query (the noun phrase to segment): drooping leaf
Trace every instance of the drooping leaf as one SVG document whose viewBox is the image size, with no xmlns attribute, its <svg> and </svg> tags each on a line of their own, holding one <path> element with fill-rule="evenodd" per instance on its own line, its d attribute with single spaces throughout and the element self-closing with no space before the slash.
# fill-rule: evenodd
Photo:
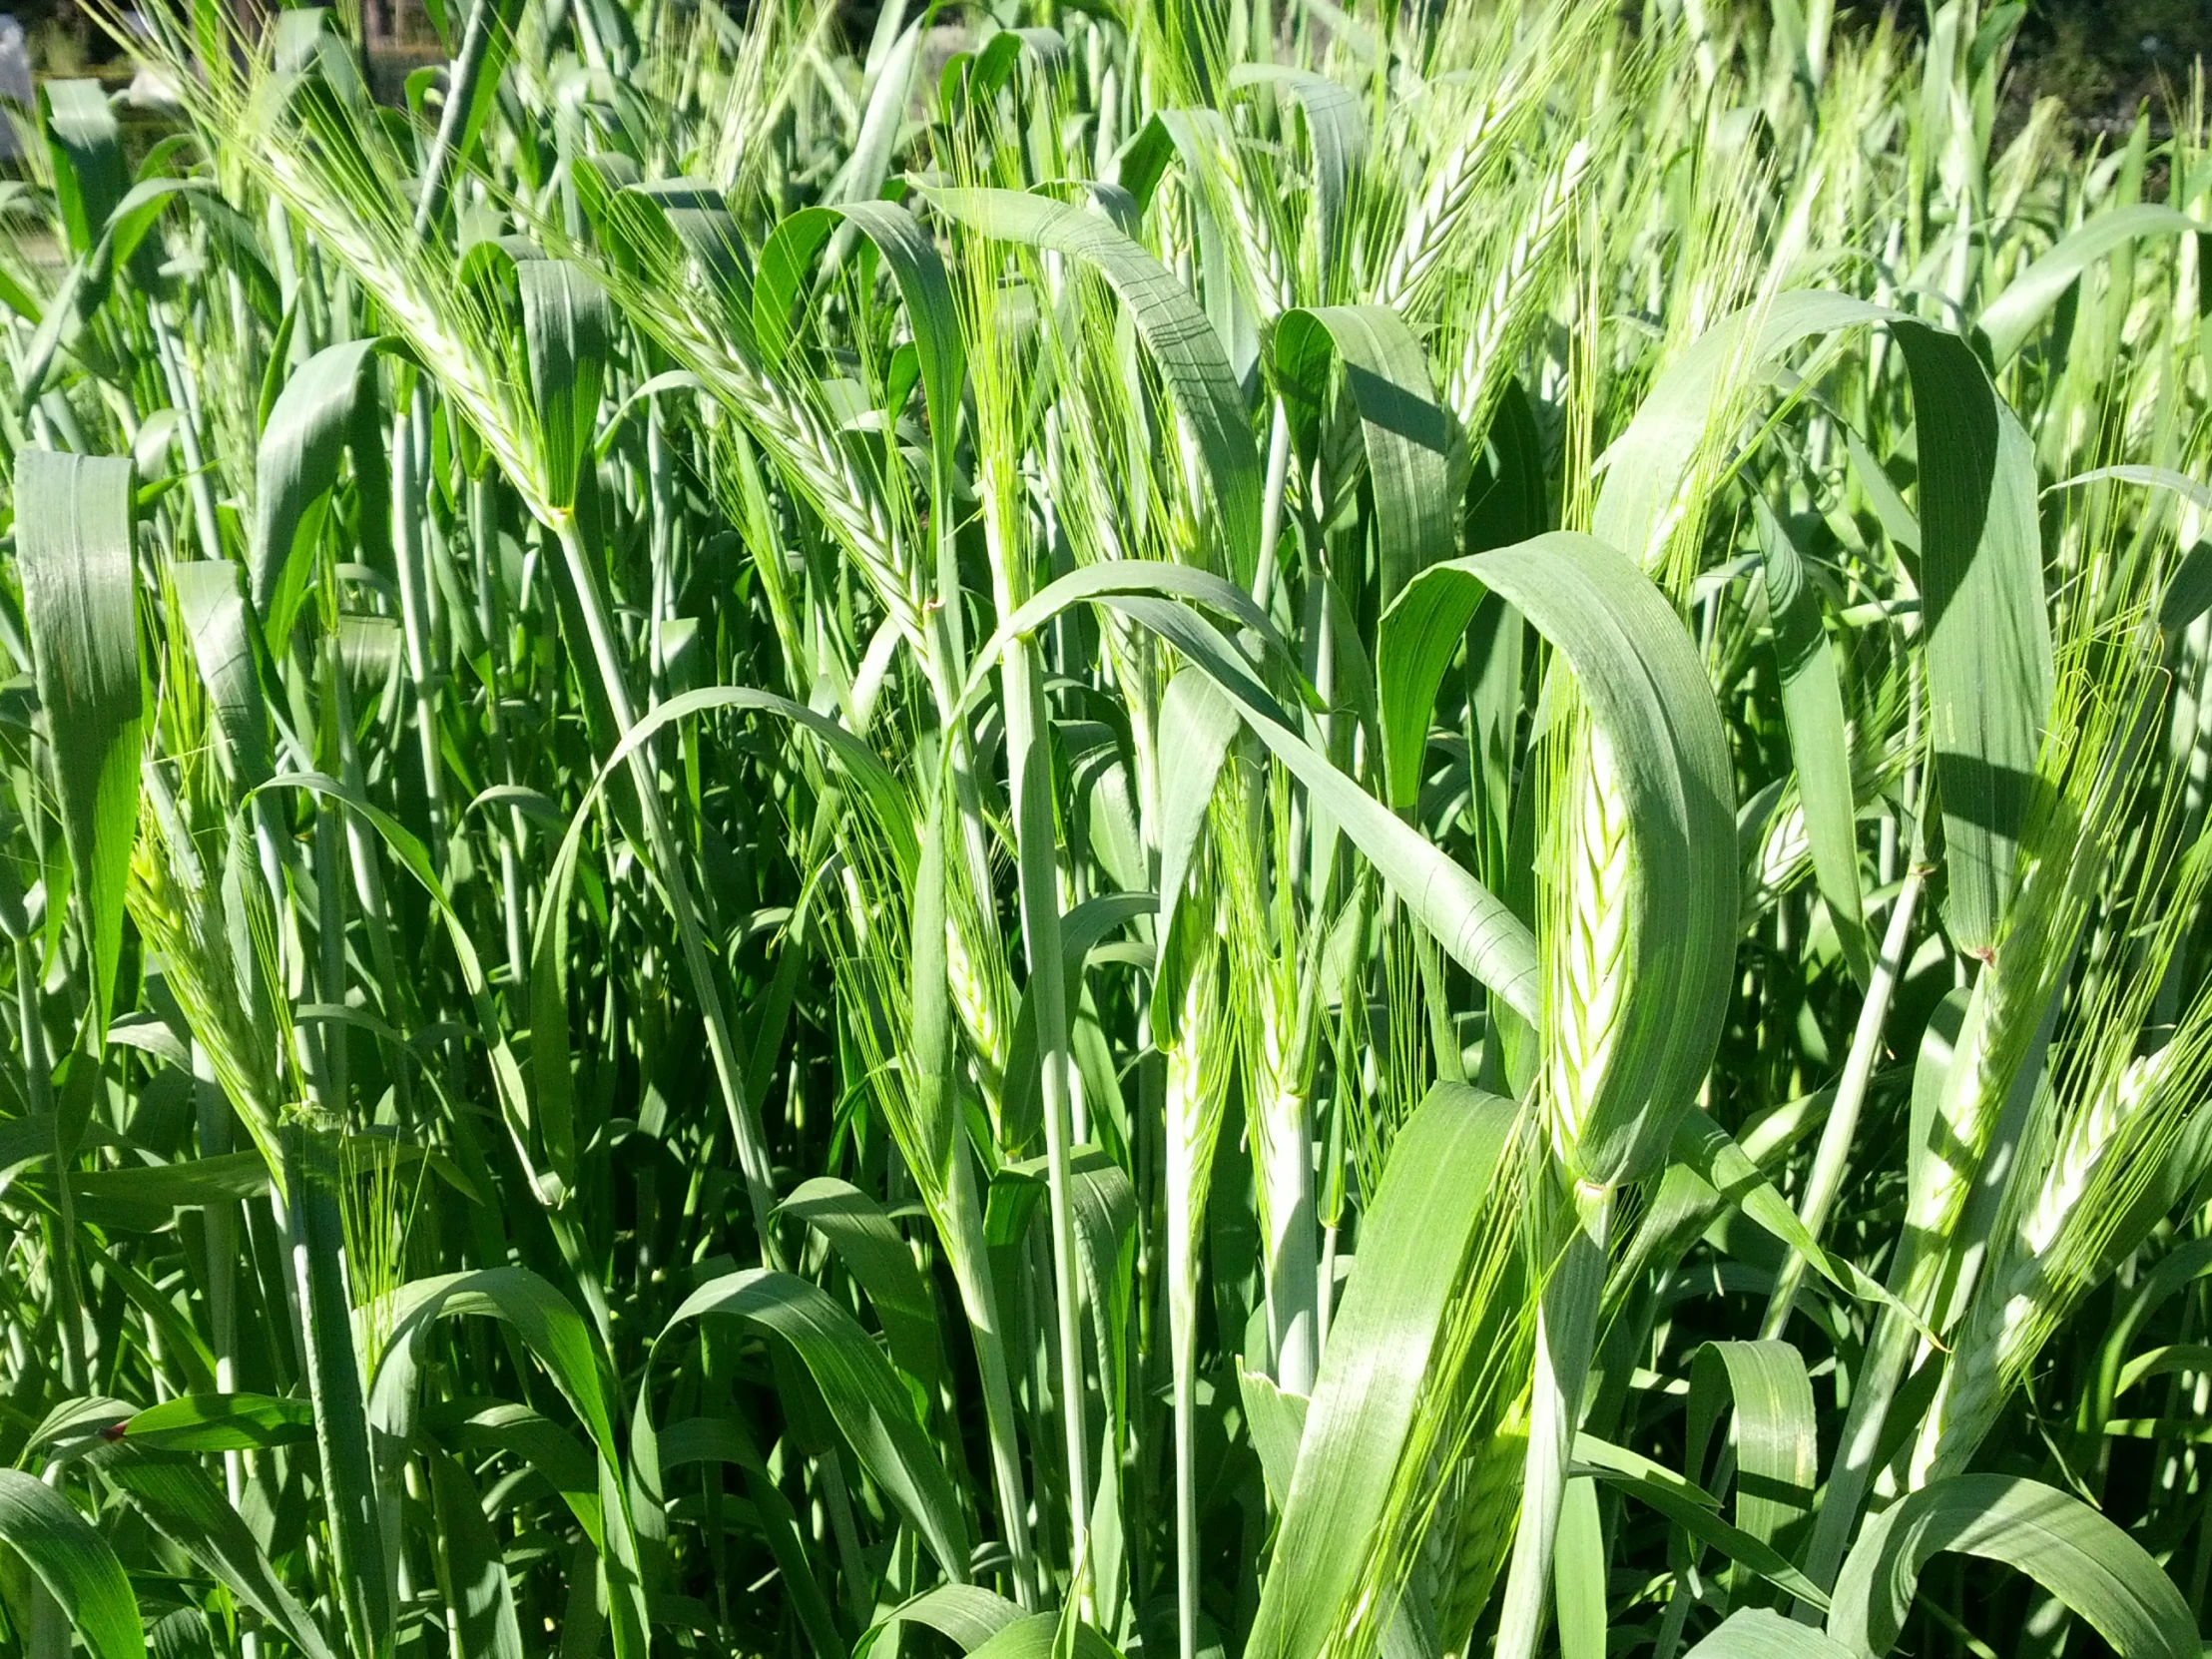
<svg viewBox="0 0 2212 1659">
<path fill-rule="evenodd" d="M 1838 1576 L 1828 1632 L 1861 1659 L 1881 1659 L 1893 1649 L 1927 1564 L 1937 1553 L 1952 1552 L 1997 1560 L 2025 1573 L 2094 1629 L 2122 1659 L 2197 1659 L 2202 1644 L 2189 1607 L 2159 1564 L 2127 1532 L 2077 1498 L 2021 1476 L 1971 1473 L 1940 1480 L 1912 1493 L 1868 1521 Z"/>
<path fill-rule="evenodd" d="M 1656 586 L 1617 552 L 1590 538 L 1557 531 L 1522 544 L 1432 566 L 1413 579 L 1385 618 L 1378 653 L 1386 767 L 1394 803 L 1410 805 L 1438 684 L 1480 604 L 1491 591 L 1502 595 L 1565 659 L 1593 719 L 1611 741 L 1635 855 L 1632 991 L 1578 1152 L 1578 1175 L 1605 1182 L 1646 1172 L 1664 1155 L 1676 1122 L 1709 1065 L 1725 1010 L 1738 926 L 1733 770 L 1714 697 L 1695 646 Z"/>
<path fill-rule="evenodd" d="M 751 1269 L 722 1277 L 698 1289 L 678 1308 L 657 1340 L 664 1342 L 676 1326 L 704 1317 L 734 1317 L 786 1342 L 806 1367 L 856 1456 L 924 1541 L 948 1578 L 965 1582 L 968 1570 L 967 1526 L 943 1465 L 916 1417 L 912 1399 L 881 1353 L 849 1313 L 810 1282 L 769 1270 Z"/>
<path fill-rule="evenodd" d="M 1450 552 L 1455 532 L 1449 418 L 1436 398 L 1422 346 L 1396 312 L 1379 305 L 1349 305 L 1290 310 L 1279 320 L 1274 337 L 1275 371 L 1296 431 L 1305 433 L 1308 448 L 1326 403 L 1331 361 L 1342 360 L 1347 389 L 1359 412 L 1372 490 L 1380 598 L 1386 608 L 1414 575 Z"/>
</svg>

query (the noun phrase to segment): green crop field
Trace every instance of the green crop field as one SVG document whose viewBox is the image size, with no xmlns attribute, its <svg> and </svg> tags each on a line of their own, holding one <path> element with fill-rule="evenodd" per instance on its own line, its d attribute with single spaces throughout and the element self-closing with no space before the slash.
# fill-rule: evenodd
<svg viewBox="0 0 2212 1659">
<path fill-rule="evenodd" d="M 0 1659 L 585 1659 L 684 1654 L 838 1659 L 2201 1659 L 2212 1564 L 2212 125 L 2201 67 L 2112 133 L 2020 94 L 2021 6 L 1943 0 L 1907 28 L 1812 0 L 428 0 L 434 51 L 399 83 L 364 52 L 361 11 L 111 0 L 139 78 L 42 80 L 0 208 Z"/>
</svg>

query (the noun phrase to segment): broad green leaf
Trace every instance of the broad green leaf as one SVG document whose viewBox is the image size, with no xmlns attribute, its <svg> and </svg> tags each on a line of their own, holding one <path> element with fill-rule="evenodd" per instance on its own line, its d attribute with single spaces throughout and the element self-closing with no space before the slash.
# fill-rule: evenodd
<svg viewBox="0 0 2212 1659">
<path fill-rule="evenodd" d="M 1450 552 L 1456 530 L 1451 486 L 1451 422 L 1436 399 L 1422 346 L 1395 311 L 1376 304 L 1288 310 L 1278 321 L 1274 336 L 1275 375 L 1303 447 L 1310 455 L 1327 402 L 1332 360 L 1342 360 L 1347 388 L 1359 412 L 1374 499 L 1373 519 L 1381 601 L 1386 608 L 1412 577 Z"/>
<path fill-rule="evenodd" d="M 96 1659 L 144 1659 L 145 1644 L 139 1607 L 130 1583 L 111 1545 L 60 1493 L 34 1477 L 12 1468 L 0 1468 L 0 1541 L 13 1549 L 46 1587 Z"/>
<path fill-rule="evenodd" d="M 1240 725 L 1237 712 L 1222 691 L 1201 671 L 1187 668 L 1174 675 L 1161 699 L 1156 729 L 1161 752 L 1177 757 L 1161 780 L 1160 826 L 1156 832 L 1159 850 L 1156 991 L 1149 1005 L 1154 1042 L 1159 1045 L 1171 1038 L 1177 991 L 1185 976 L 1174 971 L 1173 956 L 1179 944 L 1176 922 L 1225 759 Z"/>
<path fill-rule="evenodd" d="M 1689 1650 L 1684 1659 L 1847 1659 L 1848 1650 L 1818 1630 L 1767 1609 L 1751 1608 L 1732 1613 L 1719 1627 Z"/>
<path fill-rule="evenodd" d="M 382 511 L 376 504 L 389 490 L 373 369 L 376 356 L 396 350 L 396 341 L 374 336 L 329 346 L 314 354 L 285 380 L 262 430 L 256 466 L 257 494 L 248 558 L 251 595 L 272 645 L 279 650 L 287 642 L 312 572 L 313 552 L 322 530 L 329 493 L 338 484 L 340 459 L 349 450 L 367 469 L 356 472 L 357 490 L 367 510 Z"/>
<path fill-rule="evenodd" d="M 1868 1521 L 1838 1577 L 1829 1633 L 1862 1659 L 1881 1659 L 1893 1649 L 1929 1560 L 1939 1553 L 1954 1552 L 2003 1562 L 2025 1573 L 2095 1630 L 2122 1659 L 2198 1659 L 2202 1643 L 2189 1607 L 2157 1561 L 2127 1532 L 2077 1498 L 2025 1478 L 1998 1474 L 1969 1474 L 1938 1481 L 1907 1496 Z"/>
<path fill-rule="evenodd" d="M 1584 1432 L 1576 1438 L 1577 1469 L 1624 1490 L 1683 1527 L 1691 1536 L 1788 1594 L 1822 1609 L 1829 1602 L 1818 1586 L 1776 1548 L 1720 1518 L 1713 1495 L 1662 1466 Z"/>
<path fill-rule="evenodd" d="M 344 1179 L 333 1135 L 301 1119 L 283 1123 L 279 1135 L 292 1258 L 297 1280 L 302 1343 L 336 1593 L 348 1648 L 363 1659 L 385 1659 L 392 1651 L 397 1617 L 392 1578 L 386 1567 L 383 1524 L 353 1318 L 344 1272 L 345 1234 L 341 1190 Z"/>
<path fill-rule="evenodd" d="M 846 1181 L 822 1175 L 803 1183 L 779 1206 L 779 1214 L 801 1220 L 822 1233 L 853 1279 L 861 1286 L 884 1332 L 892 1361 L 920 1385 L 925 1399 L 934 1399 L 942 1367 L 934 1304 L 915 1267 L 909 1246 L 877 1202 Z"/>
<path fill-rule="evenodd" d="M 903 124 L 907 118 L 914 79 L 928 20 L 926 16 L 911 23 L 891 41 L 879 59 L 872 56 L 867 68 L 869 84 L 864 110 L 834 194 L 846 203 L 867 204 L 880 195 Z"/>
<path fill-rule="evenodd" d="M 2044 488 L 2043 496 L 2107 480 L 2129 483 L 2178 495 L 2198 512 L 2199 536 L 2167 577 L 2166 589 L 2158 606 L 2158 625 L 2169 634 L 2179 633 L 2212 605 L 2212 544 L 2201 539 L 2207 516 L 2212 514 L 2212 487 L 2166 467 L 2124 464 L 2093 468 Z"/>
<path fill-rule="evenodd" d="M 139 644 L 131 462 L 127 460 L 26 449 L 16 457 L 15 522 L 25 619 L 40 701 L 48 726 L 72 880 L 93 965 L 94 1010 L 100 1033 L 109 1027 L 121 950 L 127 876 L 138 824 L 142 727 L 147 694 Z"/>
<path fill-rule="evenodd" d="M 1242 656 L 1208 623 L 1189 608 L 1147 594 L 1117 590 L 1083 596 L 1127 616 L 1173 647 L 1231 697 L 1240 717 L 1366 856 L 1447 954 L 1532 1024 L 1539 1017 L 1534 939 L 1523 922 L 1443 851 L 1363 790 L 1287 725 L 1284 715 Z"/>
<path fill-rule="evenodd" d="M 419 1373 L 428 1356 L 428 1338 L 438 1321 L 459 1317 L 489 1317 L 503 1321 L 544 1368 L 583 1425 L 597 1453 L 599 1496 L 605 1536 L 599 1555 L 613 1614 L 610 1621 L 618 1659 L 643 1653 L 648 1612 L 604 1359 L 589 1325 L 562 1294 L 528 1269 L 510 1266 L 461 1272 L 411 1282 L 386 1295 L 370 1317 L 389 1334 L 368 1390 L 368 1420 L 376 1433 L 379 1465 L 388 1480 L 413 1433 Z"/>
<path fill-rule="evenodd" d="M 1717 417 L 1729 412 L 1735 395 L 1758 379 L 1767 365 L 1804 340 L 1849 326 L 1893 319 L 1898 314 L 1841 293 L 1796 289 L 1724 317 L 1679 353 L 1646 393 L 1628 426 L 1606 451 L 1604 479 L 1590 529 L 1598 539 L 1625 552 L 1640 567 L 1648 565 L 1671 534 L 1682 484 L 1700 450 L 1715 436 L 1710 430 Z"/>
<path fill-rule="evenodd" d="M 240 567 L 228 561 L 200 560 L 171 565 L 170 580 L 223 744 L 225 762 L 238 789 L 244 793 L 266 783 L 271 773 L 267 739 L 268 711 L 257 669 Z"/>
<path fill-rule="evenodd" d="M 936 1587 L 904 1602 L 864 1633 L 853 1649 L 852 1659 L 864 1659 L 877 1640 L 905 1621 L 924 1626 L 948 1638 L 965 1654 L 972 1653 L 1025 1615 L 1018 1606 L 989 1591 L 970 1585 L 954 1583 Z"/>
<path fill-rule="evenodd" d="M 2055 675 L 2049 617 L 2044 595 L 2033 456 L 2030 441 L 1963 340 L 1919 323 L 1899 322 L 1893 329 L 1908 358 L 1920 431 L 1942 439 L 1922 444 L 1920 490 L 1923 619 L 1932 746 L 1942 812 L 1948 888 L 1943 907 L 1946 926 L 1959 949 L 1985 958 L 1992 949 L 2016 880 L 2016 841 L 2026 817 Z"/>
<path fill-rule="evenodd" d="M 160 1451 L 203 1453 L 276 1447 L 313 1438 L 313 1413 L 309 1401 L 251 1393 L 184 1394 L 136 1413 L 119 1426 L 125 1443 Z"/>
<path fill-rule="evenodd" d="M 89 1201 L 111 1201 L 118 1206 L 153 1210 L 165 1220 L 173 1210 L 202 1208 L 260 1196 L 269 1190 L 271 1179 L 268 1166 L 258 1152 L 246 1151 L 156 1165 L 143 1165 L 72 1175 L 72 1192 Z"/>
<path fill-rule="evenodd" d="M 1685 1113 L 1676 1130 L 1671 1150 L 1676 1166 L 1696 1178 L 1762 1229 L 1805 1257 L 1809 1265 L 1837 1288 L 1861 1300 L 1877 1302 L 1894 1311 L 1933 1340 L 1926 1324 L 1879 1282 L 1852 1263 L 1823 1249 L 1767 1175 L 1740 1145 L 1704 1112 Z"/>
<path fill-rule="evenodd" d="M 604 1549 L 604 1515 L 602 1510 L 596 1456 L 567 1428 L 528 1406 L 499 1401 L 473 1412 L 453 1430 L 453 1439 L 470 1450 L 499 1450 L 519 1458 L 545 1480 L 572 1512 L 595 1550 Z"/>
<path fill-rule="evenodd" d="M 1735 391 L 1801 341 L 1853 325 L 1889 325 L 1908 362 L 1919 432 L 1941 435 L 1920 459 L 1921 576 L 1931 733 L 1943 816 L 1948 876 L 1944 916 L 1955 943 L 1973 955 L 1989 952 L 2013 887 L 2014 857 L 2053 684 L 2052 647 L 2044 597 L 2032 448 L 1964 339 L 1867 302 L 1827 291 L 1791 291 L 1723 319 L 1685 350 L 1651 389 L 1626 431 L 1612 445 L 1593 523 L 1596 536 L 1644 563 L 1658 556 L 1671 534 L 1683 481 Z"/>
<path fill-rule="evenodd" d="M 1325 291 L 1349 275 L 1350 248 L 1345 232 L 1365 161 L 1368 136 L 1367 117 L 1356 97 L 1345 86 L 1321 73 L 1268 62 L 1235 64 L 1228 79 L 1232 89 L 1274 85 L 1288 92 L 1304 115 L 1311 166 L 1311 208 L 1317 269 Z"/>
<path fill-rule="evenodd" d="M 546 504 L 557 510 L 575 508 L 583 469 L 590 465 L 602 385 L 613 340 L 614 320 L 604 287 L 584 267 L 568 260 L 524 260 L 514 266 L 520 288 L 529 377 L 544 473 L 536 483 L 544 490 Z"/>
<path fill-rule="evenodd" d="M 923 1540 L 948 1578 L 965 1582 L 968 1568 L 968 1534 L 965 1520 L 944 1467 L 916 1417 L 912 1400 L 881 1353 L 851 1315 L 810 1282 L 770 1270 L 752 1269 L 721 1277 L 695 1291 L 669 1320 L 655 1343 L 664 1342 L 679 1324 L 706 1317 L 733 1317 L 789 1344 L 813 1378 L 837 1424 L 864 1467 Z"/>
<path fill-rule="evenodd" d="M 1813 1392 L 1802 1355 L 1785 1342 L 1709 1342 L 1697 1352 L 1691 1375 L 1686 1451 L 1689 1468 L 1701 1472 L 1716 1429 L 1733 1406 L 1734 1431 L 1723 1441 L 1734 1448 L 1736 1468 L 1735 1524 L 1764 1544 L 1780 1545 L 1782 1532 L 1809 1512 L 1819 1471 L 1817 1425 Z M 1743 1585 L 1734 1586 L 1734 1600 L 1741 1603 Z"/>
<path fill-rule="evenodd" d="M 1781 676 L 1782 704 L 1817 882 L 1856 980 L 1864 987 L 1872 970 L 1860 889 L 1856 832 L 1856 808 L 1841 684 L 1823 620 L 1819 596 L 1791 534 L 1761 498 L 1754 498 L 1768 604 Z"/>
<path fill-rule="evenodd" d="M 1553 1562 L 1555 1607 L 1561 1659 L 1604 1659 L 1607 1627 L 1605 1551 L 1594 1479 L 1578 1475 L 1566 1484 Z"/>
<path fill-rule="evenodd" d="M 1330 1332 L 1247 1653 L 1253 1659 L 1304 1659 L 1320 1653 L 1351 1611 L 1372 1541 L 1381 1527 L 1402 1450 L 1462 1265 L 1484 1215 L 1494 1173 L 1511 1140 L 1519 1108 L 1464 1085 L 1436 1084 L 1398 1132 L 1381 1191 L 1364 1217 L 1358 1263 Z"/>
<path fill-rule="evenodd" d="M 104 85 L 90 78 L 45 80 L 39 87 L 39 99 L 54 167 L 55 194 L 71 249 L 80 256 L 89 253 L 128 187 L 122 134 Z"/>
<path fill-rule="evenodd" d="M 247 1525 L 223 1493 L 191 1458 L 146 1448 L 127 1432 L 125 1443 L 98 1455 L 97 1466 L 149 1523 L 277 1630 L 308 1659 L 335 1659 L 335 1652 L 312 1617 L 280 1579 Z M 166 1442 L 178 1452 L 218 1449 L 207 1443 Z M 252 1441 L 259 1446 L 287 1443 L 279 1438 Z M 293 1405 L 291 1401 L 269 1401 L 273 1405 Z"/>
<path fill-rule="evenodd" d="M 474 1659 L 523 1659 L 523 1648 L 511 1587 L 499 1539 L 485 1515 L 480 1495 L 466 1471 L 448 1454 L 433 1448 L 423 1456 L 429 1473 L 436 1528 L 437 1559 L 455 1650 Z"/>
<path fill-rule="evenodd" d="M 2000 370 L 2008 364 L 2067 291 L 2098 261 L 2142 238 L 2202 234 L 2205 228 L 2171 207 L 2136 204 L 2096 214 L 2009 281 L 2002 292 L 1983 307 L 1975 322 L 1988 343 L 1991 366 Z"/>
<path fill-rule="evenodd" d="M 1386 769 L 1396 805 L 1411 804 L 1438 684 L 1481 603 L 1493 591 L 1510 603 L 1563 657 L 1595 722 L 1610 738 L 1634 851 L 1631 991 L 1602 1085 L 1577 1149 L 1578 1176 L 1608 1182 L 1649 1172 L 1661 1157 L 1709 1064 L 1726 1006 L 1738 930 L 1733 767 L 1705 668 L 1683 625 L 1652 582 L 1614 550 L 1590 538 L 1556 531 L 1522 544 L 1432 566 L 1415 577 L 1384 618 L 1379 650 Z"/>
<path fill-rule="evenodd" d="M 954 1160 L 963 1156 L 957 1127 L 957 1051 L 952 1018 L 947 937 L 943 793 L 938 790 L 926 820 L 918 853 L 909 944 L 909 1117 L 903 1128 L 904 1151 L 916 1177 L 934 1206 L 944 1204 L 955 1180 Z"/>
<path fill-rule="evenodd" d="M 1037 1614 L 1008 1624 L 968 1652 L 968 1659 L 1118 1659 L 1118 1651 L 1091 1624 L 1069 1622 L 1071 1616 L 1065 1612 L 1057 1614 Z"/>
<path fill-rule="evenodd" d="M 1310 1396 L 1283 1390 L 1264 1374 L 1248 1371 L 1240 1364 L 1238 1371 L 1239 1388 L 1254 1448 L 1260 1458 L 1267 1488 L 1279 1511 L 1288 1502 L 1311 1402 Z"/>
<path fill-rule="evenodd" d="M 806 278 L 840 222 L 852 226 L 875 246 L 896 280 L 910 326 L 929 423 L 934 511 L 949 514 L 966 358 L 950 282 L 941 258 L 919 223 L 909 213 L 891 203 L 855 200 L 840 207 L 811 208 L 784 220 L 761 253 L 753 299 L 756 338 L 772 365 L 783 357 L 790 334 L 792 305 L 804 296 Z"/>
</svg>

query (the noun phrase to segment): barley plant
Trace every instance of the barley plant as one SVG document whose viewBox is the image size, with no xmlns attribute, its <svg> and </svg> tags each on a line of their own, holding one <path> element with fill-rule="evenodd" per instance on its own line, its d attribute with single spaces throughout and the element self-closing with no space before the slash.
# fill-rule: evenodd
<svg viewBox="0 0 2212 1659">
<path fill-rule="evenodd" d="M 650 1652 L 892 1659 L 1877 1659 L 1884 1654 L 2197 1659 L 2212 1573 L 2212 125 L 2201 69 L 2105 137 L 2006 91 L 2019 7 L 1936 0 L 1907 26 L 1810 0 L 1016 0 L 849 11 L 827 0 L 431 0 L 443 58 L 388 87 L 363 53 L 360 9 L 113 2 L 139 91 L 44 81 L 0 197 L 0 1657 L 34 1659 L 644 1659 Z"/>
</svg>

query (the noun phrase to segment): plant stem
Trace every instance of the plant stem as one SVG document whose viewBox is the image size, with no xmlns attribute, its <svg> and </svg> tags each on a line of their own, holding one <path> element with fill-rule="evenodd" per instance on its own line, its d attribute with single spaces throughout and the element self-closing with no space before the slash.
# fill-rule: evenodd
<svg viewBox="0 0 2212 1659">
<path fill-rule="evenodd" d="M 1593 1352 L 1604 1290 L 1612 1192 L 1577 1183 L 1572 1195 L 1572 1229 L 1539 1302 L 1527 1447 L 1519 1527 L 1515 1534 L 1494 1659 L 1535 1659 L 1550 1598 L 1552 1560 L 1585 1382 Z"/>
<path fill-rule="evenodd" d="M 394 417 L 392 432 L 392 519 L 393 551 L 400 591 L 405 657 L 412 687 L 433 864 L 445 868 L 448 824 L 438 743 L 438 672 L 433 658 L 424 589 L 426 575 L 422 559 L 422 517 L 429 505 L 416 466 L 416 436 L 428 428 L 430 416 L 427 387 L 418 375 L 411 392 L 411 411 Z"/>
<path fill-rule="evenodd" d="M 464 27 L 460 51 L 452 65 L 440 118 L 423 173 L 412 230 L 417 240 L 425 240 L 445 209 L 450 165 L 459 134 L 475 98 L 476 88 L 489 51 L 496 16 L 493 0 L 472 0 Z"/>
<path fill-rule="evenodd" d="M 1927 871 L 1917 861 L 1909 870 L 1894 904 L 1845 1064 L 1800 1207 L 1800 1220 L 1816 1244 L 1821 1238 L 1850 1162 L 1852 1145 L 1882 1044 L 1883 1034 Z M 1779 1273 L 1761 1329 L 1762 1339 L 1778 1339 L 1787 1325 L 1806 1270 L 1806 1259 L 1792 1246 Z"/>
<path fill-rule="evenodd" d="M 955 1235 L 946 1242 L 975 1349 L 982 1385 L 995 1488 L 1010 1555 L 1015 1600 L 1027 1610 L 1038 1605 L 1038 1577 L 1020 1458 L 1017 1419 L 995 1283 L 991 1275 L 983 1214 L 968 1151 L 960 1146 L 952 1161 L 950 1209 Z"/>
<path fill-rule="evenodd" d="M 342 1262 L 343 1232 L 337 1160 L 327 1135 L 292 1122 L 280 1130 L 292 1253 L 324 1501 L 328 1514 L 332 1568 L 349 1647 L 356 1659 L 380 1659 L 391 1651 L 394 1620 L 360 1376 Z"/>
<path fill-rule="evenodd" d="M 1094 1602 L 1090 1591 L 1088 1446 L 1072 1199 L 1070 1057 L 1058 891 L 1057 832 L 1051 787 L 1049 740 L 1033 645 L 1025 638 L 1008 642 L 1003 661 L 1005 725 L 1017 829 L 1019 904 L 1029 973 L 1027 995 L 1036 1017 L 1047 1162 L 1061 1411 L 1067 1460 L 1072 1592 L 1077 1608 L 1086 1611 Z"/>
<path fill-rule="evenodd" d="M 1264 611 L 1269 607 L 1277 574 L 1277 554 L 1292 446 L 1286 410 L 1280 397 L 1274 403 L 1260 527 L 1258 555 L 1253 596 Z"/>
<path fill-rule="evenodd" d="M 765 1265 L 780 1268 L 784 1258 L 774 1232 L 774 1177 L 756 1106 L 745 1094 L 743 1063 L 683 864 L 660 800 L 650 756 L 634 749 L 627 760 L 654 858 L 677 923 L 683 955 L 701 1011 L 716 1074 L 737 1147 L 752 1217 Z M 613 718 L 625 739 L 637 723 L 592 561 L 573 515 L 566 515 L 555 526 Z"/>
</svg>

